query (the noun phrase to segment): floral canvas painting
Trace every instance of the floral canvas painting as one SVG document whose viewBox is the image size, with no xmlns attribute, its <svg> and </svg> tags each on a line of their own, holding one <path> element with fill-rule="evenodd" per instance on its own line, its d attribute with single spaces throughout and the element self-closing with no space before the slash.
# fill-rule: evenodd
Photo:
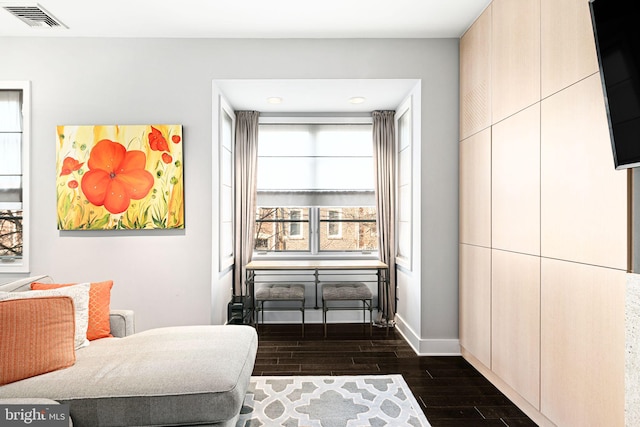
<svg viewBox="0 0 640 427">
<path fill-rule="evenodd" d="M 106 125 L 84 126 L 57 126 L 57 160 L 56 181 L 58 230 L 164 229 L 184 228 L 183 142 L 181 125 Z"/>
</svg>

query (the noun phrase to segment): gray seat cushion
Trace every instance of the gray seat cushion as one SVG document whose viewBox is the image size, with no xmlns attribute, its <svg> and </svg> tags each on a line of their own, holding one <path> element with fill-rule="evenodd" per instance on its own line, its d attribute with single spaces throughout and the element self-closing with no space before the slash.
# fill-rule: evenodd
<svg viewBox="0 0 640 427">
<path fill-rule="evenodd" d="M 372 299 L 372 292 L 366 284 L 359 282 L 353 282 L 351 283 L 346 283 L 324 284 L 322 288 L 322 296 L 323 300 L 357 300 Z"/>
<path fill-rule="evenodd" d="M 257 348 L 257 334 L 253 327 L 242 325 L 161 327 L 122 338 L 106 338 L 94 341 L 87 347 L 76 351 L 76 364 L 68 368 L 19 381 L 0 387 L 0 398 L 19 397 L 47 398 L 70 404 L 71 416 L 76 426 L 120 426 L 225 425 L 239 414 L 254 365 Z"/>
<path fill-rule="evenodd" d="M 261 301 L 288 300 L 304 300 L 305 289 L 304 285 L 298 284 L 267 284 L 257 289 L 255 293 L 256 300 Z"/>
</svg>

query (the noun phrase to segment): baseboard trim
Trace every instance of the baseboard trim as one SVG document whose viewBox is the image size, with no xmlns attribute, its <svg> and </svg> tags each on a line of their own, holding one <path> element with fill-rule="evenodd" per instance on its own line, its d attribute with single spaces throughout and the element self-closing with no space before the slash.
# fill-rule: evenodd
<svg viewBox="0 0 640 427">
<path fill-rule="evenodd" d="M 459 339 L 421 339 L 409 325 L 403 320 L 401 316 L 396 315 L 395 319 L 396 323 L 395 328 L 400 333 L 419 356 L 461 356 Z"/>
</svg>

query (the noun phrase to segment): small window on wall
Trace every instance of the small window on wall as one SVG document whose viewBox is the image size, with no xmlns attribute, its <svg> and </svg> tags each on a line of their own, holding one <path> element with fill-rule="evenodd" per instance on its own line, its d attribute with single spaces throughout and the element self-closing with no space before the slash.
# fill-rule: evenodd
<svg viewBox="0 0 640 427">
<path fill-rule="evenodd" d="M 0 272 L 29 272 L 28 257 L 29 241 L 28 237 L 29 191 L 29 178 L 28 174 L 29 154 L 29 131 L 30 95 L 28 82 L 0 82 Z"/>
<path fill-rule="evenodd" d="M 302 209 L 289 209 L 289 220 L 290 218 L 289 227 L 289 237 L 298 239 L 303 238 L 302 224 L 301 220 L 302 220 Z"/>
</svg>

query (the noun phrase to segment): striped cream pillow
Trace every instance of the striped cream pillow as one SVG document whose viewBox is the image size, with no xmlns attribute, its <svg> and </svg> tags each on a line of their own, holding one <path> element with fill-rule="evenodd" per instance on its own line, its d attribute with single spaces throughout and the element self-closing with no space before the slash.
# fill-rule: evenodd
<svg viewBox="0 0 640 427">
<path fill-rule="evenodd" d="M 0 301 L 0 370 L 0 385 L 9 383 L 71 366 L 75 363 L 75 320 L 73 300 L 67 296 L 53 296 Z"/>
<path fill-rule="evenodd" d="M 112 279 L 107 281 L 90 283 L 87 339 L 90 341 L 101 338 L 108 337 L 112 337 L 110 330 L 110 296 L 113 283 Z M 76 285 L 74 284 L 59 284 L 34 282 L 30 284 L 32 290 L 46 290 L 55 289 Z"/>
</svg>

